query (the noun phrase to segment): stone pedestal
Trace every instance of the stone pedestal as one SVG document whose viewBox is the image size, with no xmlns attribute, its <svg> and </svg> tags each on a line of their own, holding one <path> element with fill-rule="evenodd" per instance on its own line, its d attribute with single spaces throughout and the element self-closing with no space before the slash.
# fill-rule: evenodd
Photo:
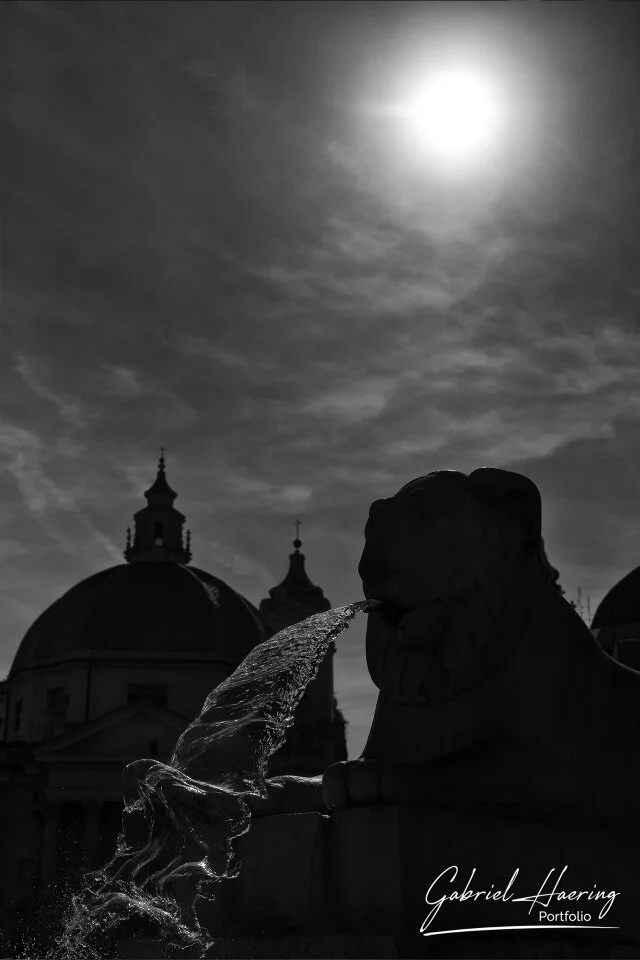
<svg viewBox="0 0 640 960">
<path fill-rule="evenodd" d="M 353 808 L 332 816 L 311 813 L 257 819 L 237 847 L 243 866 L 238 879 L 222 883 L 216 905 L 198 912 L 217 942 L 210 956 L 270 956 L 296 956 L 499 957 L 632 957 L 640 954 L 640 834 L 610 832 L 569 822 L 517 819 L 495 814 L 464 814 L 421 806 Z M 121 956 L 136 956 L 125 947 Z"/>
</svg>

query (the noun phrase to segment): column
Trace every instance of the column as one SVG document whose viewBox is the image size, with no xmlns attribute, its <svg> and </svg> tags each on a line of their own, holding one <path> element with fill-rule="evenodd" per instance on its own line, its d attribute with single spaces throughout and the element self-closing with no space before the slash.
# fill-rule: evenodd
<svg viewBox="0 0 640 960">
<path fill-rule="evenodd" d="M 58 835 L 62 814 L 62 801 L 52 800 L 44 813 L 45 821 L 42 848 L 42 855 L 40 879 L 40 896 L 45 895 L 48 886 L 55 876 L 57 868 L 58 842 Z"/>
</svg>

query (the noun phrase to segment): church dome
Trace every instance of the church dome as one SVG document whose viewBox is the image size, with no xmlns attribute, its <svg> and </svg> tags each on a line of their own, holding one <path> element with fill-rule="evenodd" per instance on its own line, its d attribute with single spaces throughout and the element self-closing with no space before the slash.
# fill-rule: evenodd
<svg viewBox="0 0 640 960">
<path fill-rule="evenodd" d="M 197 568 L 176 563 L 140 562 L 114 566 L 89 577 L 73 587 L 39 616 L 27 632 L 15 656 L 9 676 L 41 664 L 89 656 L 93 658 L 147 654 L 164 658 L 177 654 L 180 659 L 205 654 L 207 659 L 238 665 L 254 646 L 268 638 L 272 632 L 253 605 L 221 580 Z"/>
<path fill-rule="evenodd" d="M 640 567 L 636 567 L 611 588 L 600 603 L 593 618 L 591 625 L 592 629 L 625 625 L 640 622 Z"/>
<path fill-rule="evenodd" d="M 155 481 L 145 493 L 147 505 L 134 515 L 135 532 L 127 531 L 127 544 L 124 553 L 127 562 L 95 574 L 80 582 L 49 607 L 30 627 L 18 649 L 9 676 L 38 665 L 78 658 L 154 658 L 183 660 L 190 657 L 237 666 L 254 647 L 272 635 L 273 630 L 252 604 L 222 581 L 202 570 L 191 566 L 190 532 L 183 538 L 184 516 L 173 505 L 177 495 L 167 483 L 163 449 Z"/>
</svg>

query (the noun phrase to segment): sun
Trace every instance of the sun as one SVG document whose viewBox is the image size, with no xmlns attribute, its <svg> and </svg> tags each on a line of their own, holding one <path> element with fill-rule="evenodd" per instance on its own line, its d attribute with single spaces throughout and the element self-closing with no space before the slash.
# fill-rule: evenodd
<svg viewBox="0 0 640 960">
<path fill-rule="evenodd" d="M 407 106 L 406 116 L 415 127 L 414 131 L 428 152 L 435 160 L 453 167 L 469 164 L 486 156 L 498 139 L 504 122 L 505 109 L 504 100 L 496 86 L 482 73 L 469 68 L 453 67 L 437 71 L 427 78 L 417 94 Z"/>
</svg>

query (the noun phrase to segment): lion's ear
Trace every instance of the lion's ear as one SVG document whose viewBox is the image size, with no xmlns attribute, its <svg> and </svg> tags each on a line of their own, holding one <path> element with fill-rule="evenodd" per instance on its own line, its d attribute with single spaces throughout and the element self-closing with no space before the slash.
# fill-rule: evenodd
<svg viewBox="0 0 640 960">
<path fill-rule="evenodd" d="M 541 539 L 541 499 L 537 486 L 530 480 L 522 475 L 509 471 L 491 468 L 481 468 L 469 474 L 469 481 L 472 486 L 490 505 L 498 517 L 503 530 L 525 556 L 532 557 L 539 555 Z"/>
</svg>

